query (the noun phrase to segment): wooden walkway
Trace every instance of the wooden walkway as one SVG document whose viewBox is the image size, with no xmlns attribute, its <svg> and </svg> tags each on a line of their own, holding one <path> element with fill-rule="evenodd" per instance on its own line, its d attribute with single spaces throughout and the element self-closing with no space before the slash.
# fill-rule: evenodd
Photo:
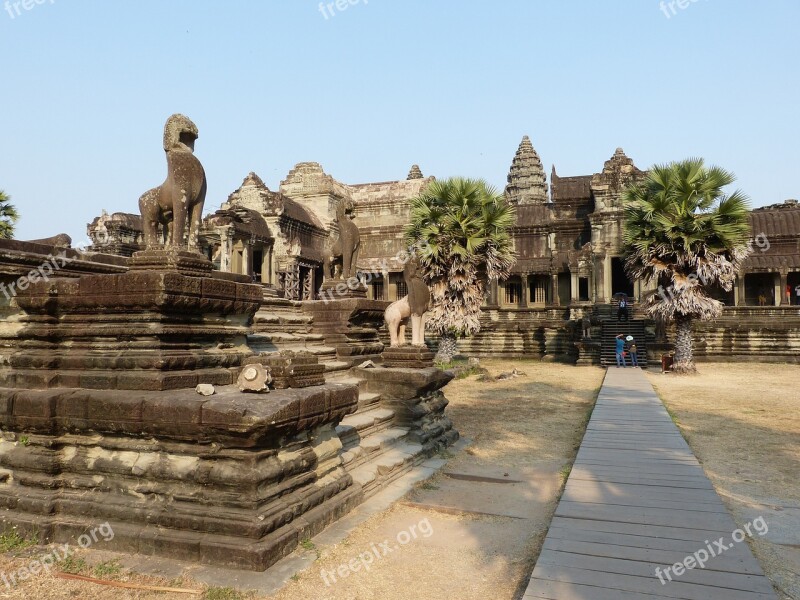
<svg viewBox="0 0 800 600">
<path fill-rule="evenodd" d="M 641 370 L 609 368 L 585 436 L 523 600 L 630 600 L 653 599 L 715 600 L 776 600 L 775 592 L 745 542 L 733 544 L 732 537 L 737 528 L 705 474 Z M 709 555 L 706 565 L 674 574 L 675 563 L 695 564 Z M 729 549 L 722 554 L 715 542 L 720 539 Z M 719 555 L 712 559 L 709 548 Z M 661 579 L 655 572 L 660 567 Z"/>
</svg>

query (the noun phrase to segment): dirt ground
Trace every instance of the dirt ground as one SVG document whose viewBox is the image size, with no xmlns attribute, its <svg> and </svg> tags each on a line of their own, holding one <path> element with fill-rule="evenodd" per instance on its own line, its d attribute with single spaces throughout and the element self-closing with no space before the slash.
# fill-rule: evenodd
<svg viewBox="0 0 800 600">
<path fill-rule="evenodd" d="M 715 487 L 740 527 L 762 515 L 769 525 L 769 533 L 752 541 L 751 546 L 769 578 L 782 594 L 781 600 L 800 600 L 800 365 L 727 364 L 699 364 L 699 376 L 679 377 L 650 372 L 649 377 L 662 399 L 676 418 L 681 429 Z"/>
<path fill-rule="evenodd" d="M 445 390 L 450 403 L 448 413 L 461 435 L 473 442 L 459 454 L 443 453 L 448 462 L 438 475 L 416 488 L 404 501 L 362 523 L 340 544 L 322 550 L 313 567 L 300 573 L 270 600 L 310 599 L 317 600 L 408 600 L 440 598 L 516 600 L 521 597 L 578 446 L 604 374 L 604 370 L 528 361 L 489 360 L 483 363 L 493 376 L 516 367 L 526 375 L 509 381 L 481 382 L 474 376 L 452 382 Z M 236 600 L 263 597 L 224 589 L 208 589 L 202 596 L 125 590 L 59 579 L 41 573 L 13 587 L 6 587 L 0 577 L 0 598 L 50 600 L 72 599 L 129 600 L 200 598 L 207 600 Z M 118 572 L 106 562 L 94 567 L 75 562 L 81 573 L 122 581 L 200 589 L 205 586 L 188 581 L 166 581 Z M 9 573 L 30 563 L 31 557 L 12 558 L 17 549 L 0 556 L 0 572 Z M 84 557 L 92 564 L 91 551 Z"/>
</svg>

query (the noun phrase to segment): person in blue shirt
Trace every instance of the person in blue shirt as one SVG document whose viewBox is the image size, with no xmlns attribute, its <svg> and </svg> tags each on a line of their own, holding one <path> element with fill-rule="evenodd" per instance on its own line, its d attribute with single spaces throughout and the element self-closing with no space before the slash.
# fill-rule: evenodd
<svg viewBox="0 0 800 600">
<path fill-rule="evenodd" d="M 617 320 L 621 321 L 623 316 L 626 323 L 629 319 L 629 302 L 627 296 L 623 294 L 620 298 L 618 306 Z"/>
<path fill-rule="evenodd" d="M 616 336 L 616 360 L 618 369 L 621 366 L 626 369 L 625 349 L 625 345 L 624 334 L 620 334 Z"/>
</svg>

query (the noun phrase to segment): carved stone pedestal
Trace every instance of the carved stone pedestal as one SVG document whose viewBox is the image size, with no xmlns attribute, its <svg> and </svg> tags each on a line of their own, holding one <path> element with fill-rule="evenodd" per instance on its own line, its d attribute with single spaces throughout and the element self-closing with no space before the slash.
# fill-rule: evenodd
<svg viewBox="0 0 800 600">
<path fill-rule="evenodd" d="M 422 444 L 425 454 L 431 455 L 455 442 L 460 436 L 445 413 L 448 401 L 441 390 L 453 379 L 451 375 L 437 368 L 378 368 L 357 369 L 357 376 L 365 381 L 361 391 L 380 393 L 384 406 L 395 411 L 394 426 L 409 427 L 408 441 Z"/>
<path fill-rule="evenodd" d="M 593 341 L 589 339 L 585 339 L 584 341 L 574 343 L 578 350 L 578 358 L 576 364 L 578 366 L 597 366 L 601 365 L 601 344 L 597 341 Z"/>
<path fill-rule="evenodd" d="M 386 347 L 381 355 L 384 367 L 397 368 L 408 368 L 421 369 L 433 367 L 434 358 L 435 354 L 428 349 L 427 346 L 420 346 L 406 345 L 395 347 Z"/>
<path fill-rule="evenodd" d="M 333 301 L 345 299 L 366 299 L 367 295 L 367 288 L 365 284 L 358 280 L 352 278 L 348 280 L 327 280 L 323 282 L 319 294 L 321 301 Z"/>
<path fill-rule="evenodd" d="M 367 360 L 378 360 L 384 347 L 378 335 L 378 330 L 383 324 L 383 315 L 388 302 L 360 299 L 344 299 L 340 300 L 303 302 L 303 311 L 313 316 L 313 333 L 324 336 L 324 345 L 336 348 L 337 360 L 348 363 L 352 366 Z"/>
<path fill-rule="evenodd" d="M 176 272 L 184 275 L 198 277 L 209 277 L 213 270 L 213 264 L 202 254 L 185 250 L 180 250 L 168 247 L 159 247 L 135 252 L 129 261 L 129 266 L 132 271 Z"/>
</svg>

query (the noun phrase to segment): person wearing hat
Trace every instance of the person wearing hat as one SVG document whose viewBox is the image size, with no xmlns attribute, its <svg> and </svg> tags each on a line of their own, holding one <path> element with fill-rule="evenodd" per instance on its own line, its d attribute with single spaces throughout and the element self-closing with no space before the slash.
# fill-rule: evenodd
<svg viewBox="0 0 800 600">
<path fill-rule="evenodd" d="M 624 334 L 621 333 L 616 336 L 616 360 L 618 369 L 621 365 L 625 369 L 627 366 L 625 356 L 625 345 Z"/>
<path fill-rule="evenodd" d="M 638 350 L 633 336 L 629 335 L 624 339 L 628 344 L 628 351 L 630 355 L 632 365 L 635 369 L 639 367 L 638 362 L 638 356 L 637 354 Z"/>
</svg>

